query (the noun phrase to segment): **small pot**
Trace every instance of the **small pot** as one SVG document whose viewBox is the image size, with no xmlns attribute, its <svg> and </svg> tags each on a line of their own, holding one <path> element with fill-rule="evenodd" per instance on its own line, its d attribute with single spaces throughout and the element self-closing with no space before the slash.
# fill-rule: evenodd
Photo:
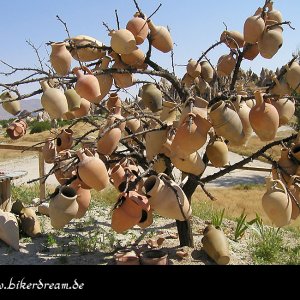
<svg viewBox="0 0 300 300">
<path fill-rule="evenodd" d="M 140 265 L 139 257 L 137 255 L 133 250 L 127 249 L 122 249 L 124 250 L 120 250 L 115 253 L 114 258 L 117 266 L 118 265 Z"/>
<path fill-rule="evenodd" d="M 142 265 L 167 265 L 168 263 L 168 255 L 165 251 L 157 249 L 153 249 L 151 250 L 147 250 L 143 252 L 140 254 L 141 262 Z"/>
</svg>

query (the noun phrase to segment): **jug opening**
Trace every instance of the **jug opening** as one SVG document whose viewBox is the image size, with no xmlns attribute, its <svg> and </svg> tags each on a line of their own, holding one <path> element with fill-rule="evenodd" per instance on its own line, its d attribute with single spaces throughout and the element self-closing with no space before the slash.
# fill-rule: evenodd
<svg viewBox="0 0 300 300">
<path fill-rule="evenodd" d="M 62 144 L 62 139 L 61 138 L 57 138 L 57 142 L 56 142 L 58 147 L 60 147 Z"/>
<path fill-rule="evenodd" d="M 143 252 L 143 256 L 144 258 L 155 259 L 162 258 L 166 256 L 168 254 L 164 251 L 160 250 L 145 250 L 147 251 Z"/>
<path fill-rule="evenodd" d="M 142 216 L 139 222 L 140 223 L 142 223 L 146 221 L 148 216 L 148 215 L 147 211 L 143 210 L 142 211 Z"/>
<path fill-rule="evenodd" d="M 77 194 L 75 190 L 73 188 L 69 187 L 63 187 L 61 190 L 61 194 L 69 198 L 75 197 Z"/>
<path fill-rule="evenodd" d="M 298 146 L 296 146 L 293 150 L 294 153 L 299 153 L 300 151 L 300 145 Z"/>
<path fill-rule="evenodd" d="M 147 193 L 154 187 L 156 182 L 156 178 L 154 176 L 153 178 L 149 178 L 145 183 L 144 185 L 146 193 Z"/>
</svg>

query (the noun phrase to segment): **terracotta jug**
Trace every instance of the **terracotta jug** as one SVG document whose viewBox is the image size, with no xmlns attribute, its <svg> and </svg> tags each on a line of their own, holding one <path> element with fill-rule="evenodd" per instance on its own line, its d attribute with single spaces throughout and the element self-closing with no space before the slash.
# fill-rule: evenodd
<svg viewBox="0 0 300 300">
<path fill-rule="evenodd" d="M 74 111 L 73 113 L 76 118 L 80 118 L 88 115 L 90 110 L 91 104 L 92 103 L 83 98 L 81 98 L 80 108 Z"/>
<path fill-rule="evenodd" d="M 191 113 L 186 117 L 184 122 L 179 126 L 177 130 L 173 141 L 171 145 L 171 151 L 177 156 L 184 158 L 190 154 L 195 152 L 201 148 L 206 142 L 207 138 L 207 134 L 212 125 L 205 119 L 201 118 L 198 114 L 197 116 Z"/>
<path fill-rule="evenodd" d="M 285 171 L 281 173 L 283 177 L 286 182 L 289 182 L 290 178 L 289 174 L 290 175 L 295 175 L 295 174 L 297 170 L 297 164 L 293 162 L 293 161 L 290 157 L 289 153 L 289 149 L 285 148 L 282 148 L 281 151 L 281 156 L 278 162 L 279 166 Z"/>
<path fill-rule="evenodd" d="M 153 84 L 144 84 L 142 90 L 143 90 L 142 94 L 142 98 L 144 105 L 148 108 L 154 113 L 160 111 L 162 108 L 162 97 L 163 99 L 162 92 Z"/>
<path fill-rule="evenodd" d="M 287 192 L 284 184 L 279 180 L 274 180 L 270 177 L 266 178 L 267 191 L 262 198 L 262 205 L 265 212 L 271 221 L 278 227 L 282 227 L 287 225 L 290 223 L 292 211 L 292 204 Z"/>
<path fill-rule="evenodd" d="M 56 139 L 57 151 L 58 153 L 64 150 L 68 150 L 72 147 L 73 141 L 73 134 L 74 134 L 73 130 L 66 128 L 68 129 L 62 129 L 60 133 L 57 137 Z"/>
<path fill-rule="evenodd" d="M 97 103 L 98 103 L 108 95 L 112 87 L 113 82 L 113 78 L 111 74 L 103 74 L 99 75 L 96 75 L 100 88 L 101 94 L 97 99 Z M 95 69 L 95 71 L 100 70 L 107 70 L 111 61 L 111 58 L 107 56 L 104 56 L 102 60 L 101 65 L 97 65 Z"/>
<path fill-rule="evenodd" d="M 144 52 L 141 49 L 137 48 L 129 54 L 122 54 L 121 56 L 121 60 L 126 64 L 134 68 L 138 69 L 143 68 L 146 56 Z"/>
<path fill-rule="evenodd" d="M 133 85 L 135 81 L 133 74 L 127 73 L 122 74 L 114 73 L 112 75 L 114 79 L 115 85 L 116 85 L 120 88 L 127 88 Z M 113 65 L 112 66 L 113 69 L 124 70 L 128 69 L 129 66 L 125 64 L 122 62 L 120 57 L 117 53 L 111 52 L 110 54 L 114 59 L 115 61 Z"/>
<path fill-rule="evenodd" d="M 137 12 L 134 16 L 134 18 L 130 20 L 127 24 L 126 29 L 130 31 L 134 36 L 136 41 L 136 44 L 139 45 L 143 43 L 147 37 L 148 35 L 149 29 L 147 21 L 142 17 L 140 13 Z"/>
<path fill-rule="evenodd" d="M 291 95 L 291 90 L 288 84 L 284 78 L 283 78 L 279 81 L 275 75 L 273 78 L 272 76 L 273 81 L 277 84 L 271 89 L 270 88 L 270 93 L 276 95 L 280 97 L 285 97 L 283 96 Z M 274 105 L 273 102 L 272 104 Z"/>
<path fill-rule="evenodd" d="M 14 214 L 7 212 L 3 212 L 0 208 L 0 239 L 15 250 L 18 251 L 19 249 L 19 228 L 17 220 Z"/>
<path fill-rule="evenodd" d="M 67 151 L 60 151 L 56 157 L 56 159 L 54 169 L 54 174 L 56 178 L 61 185 L 63 185 L 71 178 L 76 175 L 76 165 L 72 164 L 72 157 L 70 157 L 70 153 Z"/>
<path fill-rule="evenodd" d="M 152 211 L 151 207 L 149 211 L 143 210 L 142 211 L 142 218 L 141 218 L 139 223 L 137 224 L 140 228 L 144 229 L 147 228 L 152 225 L 153 221 L 153 209 Z"/>
<path fill-rule="evenodd" d="M 208 102 L 204 99 L 196 96 L 195 98 L 190 98 L 184 103 L 183 107 L 179 121 L 178 126 L 180 126 L 184 121 L 190 112 L 191 113 L 192 113 L 199 116 L 204 119 L 207 119 L 207 110 Z M 190 111 L 190 101 L 194 102 L 193 103 L 192 107 L 192 111 Z"/>
<path fill-rule="evenodd" d="M 271 103 L 272 103 L 275 108 L 276 108 L 279 115 L 279 126 L 285 125 L 288 124 L 294 115 L 295 111 L 295 104 L 294 99 L 284 98 L 280 98 L 282 99 L 278 99 L 277 101 L 273 99 Z"/>
<path fill-rule="evenodd" d="M 206 81 L 208 83 L 212 82 L 212 81 L 214 77 L 214 70 L 211 65 L 210 65 L 208 61 L 203 61 L 200 63 L 201 67 L 201 75 L 202 79 Z"/>
<path fill-rule="evenodd" d="M 114 257 L 116 265 L 140 265 L 140 261 L 139 257 L 135 252 L 135 251 L 128 249 L 118 250 L 114 255 Z"/>
<path fill-rule="evenodd" d="M 160 173 L 164 173 L 166 171 L 167 167 L 165 160 L 166 159 L 159 157 L 161 158 L 159 158 L 154 162 L 153 166 L 153 170 L 157 173 L 159 174 Z"/>
<path fill-rule="evenodd" d="M 187 72 L 183 77 L 182 80 L 182 84 L 187 88 L 191 88 L 195 83 L 195 78 L 190 76 Z"/>
<path fill-rule="evenodd" d="M 294 158 L 298 161 L 300 162 L 300 143 L 298 140 L 296 143 L 292 144 L 290 151 L 291 154 L 293 158 Z"/>
<path fill-rule="evenodd" d="M 38 208 L 38 212 L 43 215 L 45 215 L 49 217 L 49 203 L 43 203 L 39 205 Z"/>
<path fill-rule="evenodd" d="M 111 225 L 112 229 L 118 233 L 122 233 L 133 227 L 139 223 L 142 218 L 142 210 L 149 211 L 150 207 L 147 197 L 143 196 L 135 191 L 129 191 L 131 192 L 121 194 L 118 200 L 121 204 L 117 208 L 113 210 Z"/>
<path fill-rule="evenodd" d="M 118 128 L 122 131 L 120 132 L 124 132 L 126 126 L 126 122 L 124 120 L 125 118 L 120 114 L 122 113 L 116 113 L 117 111 L 121 111 L 121 108 L 113 108 L 112 110 L 112 114 L 107 117 L 107 122 L 106 126 L 108 127 L 113 125 L 113 124 L 118 122 L 119 125 L 116 127 Z"/>
<path fill-rule="evenodd" d="M 281 26 L 277 25 L 277 21 L 269 21 L 270 25 L 266 26 L 266 27 L 263 33 L 258 41 L 258 45 L 260 53 L 261 56 L 267 59 L 271 59 L 278 51 L 282 46 L 283 42 L 283 34 L 282 36 L 283 29 Z"/>
<path fill-rule="evenodd" d="M 61 229 L 71 221 L 77 215 L 78 211 L 78 204 L 76 200 L 77 196 L 76 192 L 73 188 L 64 186 L 66 187 L 57 188 L 56 192 L 56 196 L 50 200 L 49 209 L 49 213 L 51 221 L 51 225 L 52 225 L 54 229 Z"/>
<path fill-rule="evenodd" d="M 199 61 L 199 64 L 196 60 L 190 59 L 188 62 L 186 69 L 187 69 L 187 73 L 193 78 L 199 77 L 201 74 L 201 65 Z"/>
<path fill-rule="evenodd" d="M 79 150 L 77 154 L 81 162 L 78 165 L 78 174 L 81 180 L 89 186 L 94 189 L 100 191 L 107 187 L 109 183 L 108 173 L 104 164 L 103 161 L 98 158 L 94 157 L 90 151 L 86 149 L 85 151 L 87 154 L 83 153 Z"/>
<path fill-rule="evenodd" d="M 220 41 L 222 41 L 231 49 L 233 49 L 242 48 L 244 44 L 244 39 L 243 34 L 237 31 L 228 31 L 226 30 L 221 34 Z"/>
<path fill-rule="evenodd" d="M 106 104 L 107 107 L 110 112 L 113 108 L 120 108 L 121 110 L 122 104 L 121 98 L 120 98 L 117 93 L 111 93 L 109 96 L 108 100 Z M 119 110 L 120 112 L 122 111 L 120 110 Z"/>
<path fill-rule="evenodd" d="M 196 78 L 195 78 L 194 82 L 197 87 L 199 88 L 200 94 L 204 94 L 209 92 L 210 88 L 209 84 L 204 80 L 200 77 Z"/>
<path fill-rule="evenodd" d="M 78 35 L 78 36 L 71 38 L 70 41 L 74 46 L 76 46 L 71 49 L 71 53 L 72 57 L 76 60 L 80 60 L 82 62 L 88 62 L 100 59 L 105 56 L 105 50 L 100 49 L 103 47 L 103 43 L 92 37 L 85 35 Z"/>
<path fill-rule="evenodd" d="M 227 265 L 230 261 L 230 257 L 229 250 L 228 241 L 222 230 L 216 228 L 212 225 L 208 225 L 204 230 L 204 236 L 201 241 L 203 245 L 203 249 L 208 255 L 210 257 L 219 265 Z"/>
<path fill-rule="evenodd" d="M 88 210 L 91 200 L 91 194 L 90 190 L 86 189 L 83 189 L 79 180 L 77 179 L 70 184 L 70 187 L 74 189 L 76 191 L 76 195 L 77 195 L 76 201 L 78 204 L 78 211 L 75 217 L 77 219 L 79 219 L 83 218 Z"/>
<path fill-rule="evenodd" d="M 130 172 L 130 170 L 126 168 L 124 169 L 122 165 L 118 164 L 117 164 L 110 170 L 109 174 L 110 178 L 110 182 L 114 185 L 116 189 L 120 190 L 119 188 L 122 183 L 125 182 L 129 181 L 132 177 L 136 177 Z"/>
<path fill-rule="evenodd" d="M 248 18 L 247 19 L 244 24 L 244 38 L 245 42 L 252 44 L 255 44 L 260 38 L 264 31 L 265 27 L 265 23 L 262 17 L 261 16 L 262 9 L 257 10 L 257 14 Z"/>
<path fill-rule="evenodd" d="M 254 93 L 256 101 L 256 105 L 251 109 L 249 116 L 250 123 L 254 131 L 260 139 L 262 141 L 271 141 L 275 138 L 279 125 L 279 115 L 275 107 L 271 104 L 265 102 L 263 98 L 263 94 L 259 91 L 255 91 Z"/>
<path fill-rule="evenodd" d="M 17 140 L 24 136 L 26 133 L 28 125 L 27 124 L 24 120 L 16 120 L 9 124 L 9 125 L 6 130 L 7 135 L 13 140 Z"/>
<path fill-rule="evenodd" d="M 142 265 L 168 265 L 168 255 L 164 250 L 158 249 L 150 249 L 145 251 L 144 251 L 140 254 L 141 262 Z"/>
<path fill-rule="evenodd" d="M 296 182 L 296 179 L 299 180 L 299 176 L 292 176 L 289 182 L 288 183 L 288 189 L 292 195 L 293 196 L 289 195 L 291 200 L 292 206 L 292 211 L 291 218 L 292 220 L 296 220 L 299 217 L 300 213 L 300 209 L 299 205 L 300 201 L 300 187 L 299 182 Z M 297 200 L 298 204 L 296 202 Z"/>
<path fill-rule="evenodd" d="M 40 222 L 36 215 L 34 210 L 30 208 L 26 208 L 24 207 L 20 212 L 19 216 L 20 216 L 21 225 L 22 231 L 31 237 L 36 237 L 40 235 L 41 233 L 41 229 Z"/>
<path fill-rule="evenodd" d="M 244 58 L 249 60 L 251 61 L 255 59 L 258 55 L 259 54 L 259 50 L 258 43 L 253 44 L 245 43 L 243 51 L 244 51 Z"/>
<path fill-rule="evenodd" d="M 154 157 L 160 153 L 161 153 L 163 144 L 167 141 L 167 129 L 163 129 L 165 130 L 160 130 L 149 132 L 148 131 L 145 135 L 146 145 L 146 157 L 148 161 L 151 161 Z"/>
<path fill-rule="evenodd" d="M 50 60 L 51 64 L 55 71 L 59 76 L 65 76 L 69 73 L 71 66 L 72 61 L 72 57 L 71 53 L 67 50 L 65 42 L 59 42 L 57 43 L 51 43 L 51 46 L 52 50 L 50 56 Z"/>
<path fill-rule="evenodd" d="M 73 73 L 77 76 L 77 81 L 75 87 L 75 89 L 79 96 L 93 103 L 97 103 L 97 99 L 101 94 L 101 92 L 99 84 L 97 79 L 93 74 L 88 68 L 83 66 L 82 69 L 88 73 L 88 74 L 85 75 L 81 69 L 77 67 L 73 69 Z"/>
<path fill-rule="evenodd" d="M 243 132 L 243 126 L 241 121 L 237 113 L 234 109 L 233 103 L 229 102 L 219 101 L 210 108 L 208 113 L 211 123 L 214 128 L 217 135 L 222 136 L 226 139 L 233 145 L 243 145 L 245 136 Z"/>
<path fill-rule="evenodd" d="M 177 114 L 176 113 L 176 109 L 174 109 L 177 105 L 177 103 L 164 100 L 163 102 L 163 106 L 162 110 L 160 114 L 160 120 L 168 125 L 172 125 L 173 123 L 176 119 Z"/>
<path fill-rule="evenodd" d="M 281 23 L 283 22 L 283 18 L 281 12 L 277 10 L 274 10 L 273 5 L 274 4 L 272 1 L 266 6 L 268 6 L 267 19 L 268 20 L 276 21 L 277 23 Z"/>
<path fill-rule="evenodd" d="M 55 158 L 57 154 L 57 152 L 55 142 L 53 138 L 47 138 L 47 139 L 43 148 L 43 153 L 44 159 L 46 163 L 50 164 L 54 163 Z"/>
<path fill-rule="evenodd" d="M 160 215 L 167 218 L 174 219 L 181 221 L 187 220 L 191 216 L 192 210 L 189 202 L 186 196 L 180 187 L 173 181 L 164 174 L 163 173 L 156 176 L 151 176 L 145 181 L 144 186 L 145 193 L 147 196 L 152 209 Z"/>
<path fill-rule="evenodd" d="M 153 20 L 148 19 L 148 24 L 150 31 L 150 35 L 152 46 L 154 47 L 160 51 L 165 53 L 170 52 L 173 48 L 173 43 L 172 38 L 169 31 L 166 27 L 161 26 L 157 26 L 151 21 Z"/>
<path fill-rule="evenodd" d="M 131 119 L 127 121 L 126 122 L 126 127 L 128 127 L 132 133 L 137 133 L 142 131 L 141 122 L 139 119 L 133 118 L 135 119 Z"/>
<path fill-rule="evenodd" d="M 19 101 L 14 99 L 18 99 L 17 98 L 12 92 L 5 92 L 0 95 L 0 97 L 3 109 L 9 113 L 13 115 L 15 115 L 19 114 L 21 110 L 21 106 Z M 11 102 L 8 102 L 12 100 L 15 100 Z"/>
<path fill-rule="evenodd" d="M 192 174 L 198 176 L 203 173 L 205 169 L 205 165 L 198 152 L 195 152 L 183 158 L 177 157 L 178 156 L 171 155 L 171 161 L 174 166 L 178 169 L 185 173 Z"/>
<path fill-rule="evenodd" d="M 46 112 L 47 112 L 52 119 L 58 119 L 62 118 L 65 113 L 68 112 L 68 105 L 66 97 L 62 91 L 58 89 L 54 88 L 50 88 L 49 84 L 48 84 L 47 80 L 45 80 L 40 82 L 41 86 L 43 90 L 43 94 L 41 98 L 41 103 Z"/>
<path fill-rule="evenodd" d="M 121 29 L 119 30 L 114 30 L 110 31 L 109 35 L 111 36 L 111 41 L 110 43 L 113 50 L 114 51 L 119 54 L 129 54 L 137 48 L 136 45 L 136 41 L 134 36 L 129 30 L 125 29 Z"/>
<path fill-rule="evenodd" d="M 72 112 L 73 111 L 80 109 L 81 102 L 81 98 L 74 89 L 69 89 L 65 91 L 65 95 L 67 100 L 68 106 L 68 110 Z"/>
<path fill-rule="evenodd" d="M 208 143 L 206 150 L 206 153 L 210 162 L 211 162 L 214 167 L 219 168 L 225 167 L 229 162 L 229 153 L 228 148 L 222 137 L 214 136 L 210 139 L 209 145 Z"/>
<path fill-rule="evenodd" d="M 228 54 L 230 55 L 222 55 L 219 59 L 217 65 L 217 72 L 218 76 L 224 77 L 225 76 L 230 76 L 236 65 L 236 58 L 234 58 L 232 54 Z"/>
<path fill-rule="evenodd" d="M 107 155 L 111 155 L 117 148 L 122 135 L 121 130 L 117 127 L 118 128 L 113 128 L 108 131 L 98 140 L 97 145 L 97 150 L 100 154 Z M 103 130 L 100 130 L 100 135 L 102 134 Z"/>
<path fill-rule="evenodd" d="M 122 159 L 119 163 L 124 169 L 127 168 L 134 174 L 136 175 L 140 174 L 139 168 L 136 164 L 132 158 L 126 158 L 126 157 Z"/>
<path fill-rule="evenodd" d="M 235 102 L 234 101 L 234 105 L 239 116 L 243 126 L 244 140 L 244 144 L 247 144 L 248 141 L 251 136 L 252 136 L 253 130 L 250 123 L 249 118 L 249 114 L 251 109 L 248 106 L 245 101 L 242 101 L 242 96 L 238 95 Z"/>
<path fill-rule="evenodd" d="M 290 88 L 294 90 L 298 93 L 300 93 L 300 64 L 299 66 L 298 62 L 293 62 L 291 66 L 287 65 L 285 67 L 287 71 L 286 76 L 286 80 Z"/>
</svg>

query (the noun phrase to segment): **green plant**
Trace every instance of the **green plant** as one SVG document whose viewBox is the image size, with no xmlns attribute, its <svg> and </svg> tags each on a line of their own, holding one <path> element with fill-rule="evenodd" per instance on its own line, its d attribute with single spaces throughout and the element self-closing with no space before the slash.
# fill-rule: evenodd
<svg viewBox="0 0 300 300">
<path fill-rule="evenodd" d="M 33 134 L 42 132 L 51 130 L 51 126 L 52 128 L 50 121 L 44 121 L 40 122 L 36 120 L 32 122 L 31 122 L 29 126 L 30 128 L 30 134 Z"/>
<path fill-rule="evenodd" d="M 33 184 L 35 185 L 27 186 L 12 186 L 12 198 L 14 201 L 19 200 L 20 200 L 25 204 L 31 204 L 31 203 L 33 199 L 38 197 L 39 195 L 39 185 L 37 184 Z"/>
<path fill-rule="evenodd" d="M 225 207 L 222 211 L 218 210 L 212 213 L 211 223 L 217 228 L 221 228 L 223 221 L 225 211 Z"/>
<path fill-rule="evenodd" d="M 57 244 L 55 237 L 53 234 L 48 234 L 47 237 L 47 242 L 46 240 L 47 246 L 47 247 L 51 247 Z"/>
<path fill-rule="evenodd" d="M 242 238 L 246 230 L 248 229 L 250 225 L 252 225 L 257 222 L 257 217 L 248 222 L 246 221 L 247 215 L 245 214 L 245 210 L 243 210 L 242 214 L 236 219 L 237 225 L 235 229 L 234 236 L 234 240 L 237 241 Z"/>
</svg>

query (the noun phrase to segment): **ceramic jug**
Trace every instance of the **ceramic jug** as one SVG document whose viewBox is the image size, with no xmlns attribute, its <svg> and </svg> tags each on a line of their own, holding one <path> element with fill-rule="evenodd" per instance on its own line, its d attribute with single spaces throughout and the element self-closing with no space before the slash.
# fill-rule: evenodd
<svg viewBox="0 0 300 300">
<path fill-rule="evenodd" d="M 222 77 L 226 76 L 230 76 L 234 69 L 236 65 L 236 58 L 234 58 L 232 54 L 228 54 L 230 55 L 222 55 L 219 59 L 217 65 L 217 74 Z"/>
<path fill-rule="evenodd" d="M 53 138 L 47 138 L 44 146 L 43 147 L 43 153 L 44 159 L 46 163 L 50 164 L 54 163 L 55 158 L 57 154 L 56 146 Z"/>
<path fill-rule="evenodd" d="M 142 95 L 142 99 L 144 103 L 144 105 L 150 109 L 153 113 L 160 111 L 162 108 L 162 97 L 163 99 L 162 92 L 153 84 L 144 84 L 142 90 L 143 90 Z"/>
<path fill-rule="evenodd" d="M 74 89 L 69 89 L 65 91 L 65 95 L 67 100 L 68 106 L 68 110 L 72 112 L 73 111 L 80 109 L 81 102 L 81 98 Z"/>
<path fill-rule="evenodd" d="M 72 60 L 72 56 L 66 47 L 66 43 L 64 42 L 59 42 L 57 43 L 51 43 L 51 46 L 52 50 L 50 56 L 50 60 L 51 64 L 55 71 L 59 76 L 65 76 L 69 73 L 71 66 Z"/>
<path fill-rule="evenodd" d="M 283 18 L 281 12 L 279 10 L 275 10 L 273 7 L 273 3 L 274 4 L 271 0 L 271 2 L 269 2 L 267 6 L 268 6 L 267 19 L 268 20 L 276 21 L 277 23 L 281 23 L 283 22 Z"/>
<path fill-rule="evenodd" d="M 145 134 L 146 146 L 146 157 L 148 161 L 151 161 L 154 157 L 160 153 L 161 153 L 163 144 L 167 141 L 167 129 L 163 130 L 159 130 L 150 132 L 148 132 Z"/>
<path fill-rule="evenodd" d="M 293 195 L 289 195 L 291 200 L 292 206 L 292 211 L 291 218 L 292 220 L 296 220 L 299 217 L 300 213 L 300 209 L 299 205 L 300 201 L 300 186 L 298 180 L 299 182 L 299 176 L 292 176 L 289 182 L 288 183 L 288 188 L 290 192 Z"/>
<path fill-rule="evenodd" d="M 168 125 L 172 125 L 173 123 L 176 119 L 177 114 L 176 113 L 176 109 L 173 109 L 178 105 L 174 102 L 172 102 L 164 100 L 163 102 L 163 106 L 162 110 L 160 114 L 160 120 Z"/>
<path fill-rule="evenodd" d="M 229 162 L 229 153 L 228 148 L 222 137 L 214 136 L 210 139 L 209 145 L 208 143 L 206 150 L 206 153 L 210 162 L 211 162 L 214 167 L 219 168 L 225 167 Z"/>
<path fill-rule="evenodd" d="M 202 61 L 201 63 L 200 61 L 201 69 L 201 75 L 202 79 L 206 81 L 207 83 L 211 83 L 214 77 L 214 70 L 211 65 L 210 65 L 208 61 Z"/>
<path fill-rule="evenodd" d="M 203 173 L 205 169 L 205 165 L 201 157 L 198 152 L 195 152 L 183 158 L 177 156 L 171 155 L 171 161 L 174 166 L 178 169 L 185 173 L 192 174 L 198 176 Z"/>
<path fill-rule="evenodd" d="M 57 136 L 56 141 L 56 148 L 58 153 L 64 150 L 68 150 L 72 147 L 73 141 L 73 134 L 74 134 L 73 130 L 66 128 L 68 129 L 62 129 L 59 135 Z"/>
<path fill-rule="evenodd" d="M 141 50 L 141 49 L 137 48 L 129 54 L 123 54 L 121 55 L 121 59 L 123 62 L 124 63 L 132 67 L 133 68 L 139 69 L 143 68 L 146 57 L 145 53 Z"/>
<path fill-rule="evenodd" d="M 252 44 L 255 44 L 260 38 L 264 31 L 265 27 L 265 23 L 262 17 L 261 16 L 262 9 L 257 10 L 257 14 L 248 18 L 247 19 L 244 24 L 244 38 L 245 42 Z"/>
<path fill-rule="evenodd" d="M 300 65 L 297 63 L 299 62 L 294 62 L 290 65 L 292 66 L 286 65 L 285 67 L 287 71 L 286 76 L 286 80 L 290 88 L 294 90 L 298 93 L 300 92 Z"/>
<path fill-rule="evenodd" d="M 126 28 L 128 30 L 134 35 L 136 42 L 137 45 L 139 45 L 143 43 L 147 37 L 148 35 L 149 29 L 147 21 L 142 17 L 140 13 L 137 12 L 131 20 L 127 23 Z"/>
<path fill-rule="evenodd" d="M 134 36 L 129 30 L 125 29 L 121 29 L 119 30 L 114 30 L 110 31 L 109 35 L 111 36 L 111 43 L 110 43 L 113 50 L 114 51 L 119 54 L 129 54 L 137 48 L 136 45 L 136 41 Z"/>
<path fill-rule="evenodd" d="M 291 95 L 291 90 L 288 84 L 284 78 L 283 78 L 279 81 L 276 76 L 273 76 L 272 78 L 275 83 L 275 85 L 271 90 L 270 88 L 270 93 L 277 96 L 282 98 L 283 97 L 289 95 Z M 273 102 L 272 104 L 274 105 Z"/>
<path fill-rule="evenodd" d="M 221 41 L 225 43 L 230 49 L 233 49 L 242 48 L 244 44 L 244 39 L 243 34 L 237 31 L 229 31 L 225 30 L 221 35 L 220 40 Z"/>
<path fill-rule="evenodd" d="M 187 73 L 193 78 L 199 77 L 201 74 L 201 65 L 199 61 L 199 64 L 196 60 L 190 59 L 188 62 L 186 69 L 187 69 Z"/>
<path fill-rule="evenodd" d="M 88 115 L 90 110 L 91 104 L 92 103 L 83 98 L 81 98 L 80 108 L 74 111 L 73 113 L 76 118 L 80 118 Z"/>
<path fill-rule="evenodd" d="M 21 106 L 19 101 L 15 99 L 17 99 L 17 97 L 11 92 L 5 92 L 1 94 L 0 97 L 2 104 L 3 109 L 9 113 L 13 115 L 15 115 L 19 114 L 21 110 Z M 15 100 L 11 102 L 8 102 L 12 100 Z"/>
<path fill-rule="evenodd" d="M 18 251 L 19 249 L 19 228 L 17 220 L 14 214 L 7 212 L 3 212 L 0 208 L 0 239 L 15 250 Z"/>
<path fill-rule="evenodd" d="M 282 98 L 277 100 L 273 99 L 271 102 L 275 108 L 276 108 L 279 115 L 279 126 L 285 125 L 288 124 L 294 115 L 295 111 L 295 103 L 294 99 L 284 98 Z"/>
<path fill-rule="evenodd" d="M 9 125 L 6 130 L 7 135 L 13 140 L 17 140 L 24 136 L 26 133 L 28 125 L 27 124 L 24 120 L 20 119 L 21 120 L 16 120 L 14 121 L 10 124 Z"/>
<path fill-rule="evenodd" d="M 255 59 L 258 55 L 259 54 L 259 50 L 258 43 L 253 44 L 245 43 L 243 51 L 244 53 L 244 58 L 251 61 Z"/>
<path fill-rule="evenodd" d="M 98 140 L 97 145 L 97 150 L 100 154 L 107 155 L 111 155 L 117 148 L 122 135 L 121 130 L 117 127 L 118 128 L 113 128 L 108 131 Z M 100 135 L 102 135 L 103 130 L 100 130 Z"/>
</svg>

